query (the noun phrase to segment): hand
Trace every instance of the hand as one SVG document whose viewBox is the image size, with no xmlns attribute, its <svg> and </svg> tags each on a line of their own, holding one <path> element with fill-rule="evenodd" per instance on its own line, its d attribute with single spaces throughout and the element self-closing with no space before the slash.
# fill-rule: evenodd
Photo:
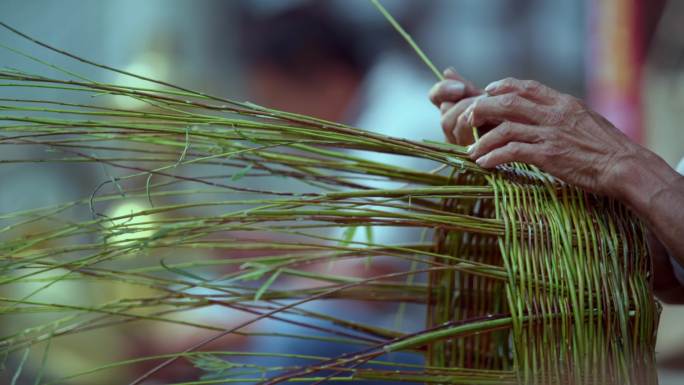
<svg viewBox="0 0 684 385">
<path fill-rule="evenodd" d="M 518 161 L 532 164 L 567 182 L 601 194 L 619 197 L 626 167 L 641 157 L 646 150 L 633 143 L 608 121 L 597 113 L 588 109 L 580 100 L 552 89 L 534 81 L 507 78 L 490 84 L 485 90 L 487 94 L 469 105 L 456 121 L 454 131 L 461 131 L 488 124 L 497 125 L 470 148 L 470 156 L 482 167 L 491 168 L 503 163 Z"/>
<path fill-rule="evenodd" d="M 649 243 L 653 254 L 654 278 L 658 282 L 654 287 L 662 299 L 684 303 L 684 289 L 674 277 L 671 264 L 666 252 L 684 266 L 684 177 L 680 176 L 662 159 L 647 149 L 632 142 L 606 119 L 587 108 L 579 99 L 561 93 L 534 81 L 525 81 L 509 78 L 492 83 L 484 89 L 486 94 L 471 102 L 455 121 L 452 132 L 465 132 L 486 125 L 497 125 L 494 129 L 483 135 L 469 150 L 470 155 L 481 167 L 490 168 L 503 163 L 518 161 L 532 164 L 567 182 L 622 201 L 644 220 L 653 236 Z M 660 253 L 654 250 L 662 243 Z"/>
<path fill-rule="evenodd" d="M 454 70 L 450 68 L 443 72 L 446 79 L 435 84 L 430 91 L 429 97 L 433 104 L 440 109 L 442 116 L 441 125 L 447 140 L 452 143 L 462 145 L 472 144 L 474 140 L 472 132 L 472 128 L 457 130 L 454 129 L 458 118 L 474 101 L 479 96 L 483 94 L 482 90 L 477 88 L 471 83 L 463 78 Z"/>
</svg>

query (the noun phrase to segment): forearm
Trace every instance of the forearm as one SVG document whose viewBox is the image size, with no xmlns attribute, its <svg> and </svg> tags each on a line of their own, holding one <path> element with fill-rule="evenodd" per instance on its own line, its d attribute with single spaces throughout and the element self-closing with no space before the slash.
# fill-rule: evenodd
<svg viewBox="0 0 684 385">
<path fill-rule="evenodd" d="M 675 259 L 680 265 L 684 266 L 684 177 L 678 174 L 656 155 L 643 148 L 636 156 L 624 162 L 621 168 L 621 175 L 612 182 L 621 187 L 617 194 L 619 198 L 625 201 L 646 223 L 651 233 L 649 241 L 653 258 L 654 272 L 654 288 L 659 297 L 667 302 L 684 303 L 684 288 L 675 277 L 668 255 Z"/>
<path fill-rule="evenodd" d="M 621 197 L 647 224 L 649 228 L 663 245 L 671 256 L 684 266 L 684 177 L 675 171 L 663 160 L 645 148 L 641 154 L 628 160 L 622 171 L 621 181 L 617 182 L 621 187 Z"/>
</svg>

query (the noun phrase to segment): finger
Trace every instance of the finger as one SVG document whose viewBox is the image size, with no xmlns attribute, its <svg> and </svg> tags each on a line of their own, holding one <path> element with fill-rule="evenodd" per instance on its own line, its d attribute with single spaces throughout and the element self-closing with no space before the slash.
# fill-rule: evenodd
<svg viewBox="0 0 684 385">
<path fill-rule="evenodd" d="M 489 84 L 485 89 L 485 92 L 489 95 L 494 96 L 509 93 L 515 93 L 527 99 L 545 104 L 553 104 L 561 93 L 534 80 L 521 80 L 509 77 Z"/>
<path fill-rule="evenodd" d="M 501 164 L 513 162 L 520 162 L 539 165 L 539 155 L 537 152 L 539 145 L 534 143 L 510 142 L 504 146 L 500 147 L 477 159 L 476 163 L 484 168 L 492 168 Z"/>
<path fill-rule="evenodd" d="M 453 67 L 449 67 L 443 71 L 443 74 L 445 78 L 450 79 L 457 80 L 461 81 L 465 83 L 466 79 L 459 74 Z"/>
<path fill-rule="evenodd" d="M 478 127 L 485 124 L 492 124 L 497 125 L 504 121 L 510 121 L 529 124 L 540 124 L 544 122 L 554 114 L 550 107 L 538 104 L 512 93 L 494 96 L 486 96 L 480 97 L 467 108 L 461 121 L 456 124 L 465 124 L 471 127 Z"/>
<path fill-rule="evenodd" d="M 466 90 L 471 97 L 475 95 L 480 94 L 484 91 L 474 85 L 474 84 L 463 77 L 452 67 L 450 67 L 444 70 L 443 74 L 446 79 L 450 79 L 460 81 L 466 86 Z"/>
<path fill-rule="evenodd" d="M 541 141 L 541 135 L 545 128 L 538 126 L 529 125 L 507 121 L 502 123 L 498 126 L 481 137 L 470 150 L 470 155 L 472 159 L 478 159 L 496 149 L 504 146 L 511 142 L 518 142 L 535 143 Z"/>
<path fill-rule="evenodd" d="M 452 143 L 460 145 L 465 145 L 473 143 L 472 130 L 464 131 L 455 130 L 456 123 L 458 118 L 476 98 L 471 96 L 470 98 L 466 98 L 456 103 L 444 113 L 442 114 L 441 125 L 447 139 Z"/>
<path fill-rule="evenodd" d="M 440 106 L 440 112 L 442 116 L 442 120 L 443 119 L 445 114 L 455 105 L 455 103 L 447 102 L 443 102 Z M 448 143 L 456 143 L 456 139 L 453 135 L 452 131 L 451 130 L 447 130 L 442 127 L 446 138 Z"/>
<path fill-rule="evenodd" d="M 449 109 L 455 105 L 455 103 L 449 102 L 442 102 L 440 106 L 440 112 L 441 114 L 445 114 Z"/>
<path fill-rule="evenodd" d="M 462 82 L 457 80 L 447 79 L 434 84 L 429 93 L 429 98 L 433 104 L 439 108 L 442 103 L 447 101 L 452 102 L 456 102 L 467 96 L 466 85 Z"/>
</svg>

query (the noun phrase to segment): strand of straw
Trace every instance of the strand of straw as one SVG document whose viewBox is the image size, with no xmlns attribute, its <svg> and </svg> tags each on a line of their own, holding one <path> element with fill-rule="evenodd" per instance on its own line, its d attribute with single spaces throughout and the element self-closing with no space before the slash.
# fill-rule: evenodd
<svg viewBox="0 0 684 385">
<path fill-rule="evenodd" d="M 394 18 L 384 7 L 378 0 L 370 0 L 371 2 L 395 29 L 406 41 L 416 53 L 420 58 L 435 75 L 439 80 L 444 80 L 444 77 L 435 66 L 427 56 L 412 38 Z"/>
</svg>

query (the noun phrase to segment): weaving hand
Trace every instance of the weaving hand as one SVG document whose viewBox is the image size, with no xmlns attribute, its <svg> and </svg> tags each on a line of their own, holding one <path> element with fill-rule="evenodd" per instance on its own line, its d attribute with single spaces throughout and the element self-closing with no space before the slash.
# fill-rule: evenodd
<svg viewBox="0 0 684 385">
<path fill-rule="evenodd" d="M 653 235 L 651 249 L 664 251 L 680 264 L 684 265 L 684 194 L 684 179 L 655 153 L 633 142 L 605 118 L 590 109 L 580 100 L 534 81 L 508 78 L 491 83 L 482 91 L 450 70 L 444 72 L 447 79 L 436 84 L 430 92 L 430 100 L 441 109 L 442 127 L 449 141 L 456 144 L 465 145 L 473 142 L 472 127 L 493 127 L 469 148 L 471 158 L 484 168 L 492 168 L 503 163 L 522 162 L 534 165 L 564 181 L 594 192 L 620 200 L 632 208 L 648 225 Z M 684 302 L 684 288 L 674 279 L 673 270 L 668 258 L 652 251 L 655 276 L 655 289 L 662 299 L 671 302 Z"/>
</svg>

